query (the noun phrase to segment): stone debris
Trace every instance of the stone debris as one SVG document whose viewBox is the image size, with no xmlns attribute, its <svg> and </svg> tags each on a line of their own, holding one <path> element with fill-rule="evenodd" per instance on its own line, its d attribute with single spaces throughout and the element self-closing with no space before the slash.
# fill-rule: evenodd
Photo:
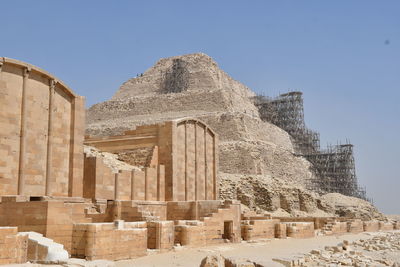
<svg viewBox="0 0 400 267">
<path fill-rule="evenodd" d="M 386 219 L 386 216 L 385 216 L 377 210 L 377 208 L 370 203 L 364 200 L 358 198 L 346 196 L 338 193 L 331 193 L 323 195 L 320 199 L 324 202 L 329 203 L 335 207 L 335 214 L 341 217 L 358 218 L 364 220 L 371 220 L 375 219 L 382 220 Z"/>
<path fill-rule="evenodd" d="M 19 232 L 18 235 L 24 235 L 28 236 L 28 252 L 27 259 L 30 261 L 42 263 L 57 263 L 61 261 L 69 260 L 69 253 L 65 250 L 63 245 L 55 242 L 51 239 L 45 237 L 41 234 L 36 232 Z"/>
<path fill-rule="evenodd" d="M 362 239 L 357 241 L 351 242 L 344 240 L 336 246 L 327 246 L 321 250 L 314 249 L 302 257 L 294 259 L 274 259 L 274 261 L 281 263 L 285 266 L 351 266 L 360 267 L 375 266 L 379 267 L 384 266 L 400 266 L 400 232 L 381 232 L 379 233 L 373 233 L 374 237 L 369 239 Z"/>
<path fill-rule="evenodd" d="M 223 256 L 219 255 L 207 255 L 202 261 L 200 265 L 200 267 L 262 267 L 264 266 L 254 262 L 253 262 L 247 259 L 236 259 L 224 258 Z"/>
<path fill-rule="evenodd" d="M 206 257 L 201 261 L 200 267 L 224 267 L 225 265 L 225 259 L 220 255 L 210 255 Z"/>
<path fill-rule="evenodd" d="M 276 179 L 269 176 L 261 175 L 238 175 L 224 173 L 220 173 L 220 195 L 222 199 L 238 199 L 244 205 L 250 209 L 262 213 L 269 212 L 272 216 L 281 217 L 305 217 L 309 216 L 320 217 L 332 217 L 345 216 L 349 218 L 362 218 L 365 220 L 370 220 L 375 219 L 382 220 L 386 219 L 384 215 L 377 210 L 373 205 L 366 201 L 356 198 L 346 196 L 336 193 L 332 193 L 321 196 L 314 192 L 307 190 L 303 187 L 282 179 Z"/>
<path fill-rule="evenodd" d="M 140 168 L 136 166 L 133 166 L 124 162 L 120 160 L 118 160 L 118 155 L 111 153 L 106 152 L 102 152 L 95 148 L 90 146 L 85 145 L 84 148 L 84 152 L 87 158 L 88 157 L 98 157 L 102 158 L 104 164 L 110 168 L 111 168 L 114 173 L 118 173 L 118 171 L 123 170 L 129 170 L 127 171 L 136 170 L 140 170 Z"/>
</svg>

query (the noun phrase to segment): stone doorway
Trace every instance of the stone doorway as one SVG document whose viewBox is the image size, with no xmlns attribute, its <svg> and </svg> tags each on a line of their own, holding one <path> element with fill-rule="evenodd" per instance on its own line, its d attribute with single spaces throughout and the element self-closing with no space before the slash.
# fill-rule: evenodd
<svg viewBox="0 0 400 267">
<path fill-rule="evenodd" d="M 232 239 L 233 229 L 233 221 L 224 221 L 224 232 L 222 237 L 224 238 L 222 239 L 226 239 L 230 240 Z"/>
</svg>

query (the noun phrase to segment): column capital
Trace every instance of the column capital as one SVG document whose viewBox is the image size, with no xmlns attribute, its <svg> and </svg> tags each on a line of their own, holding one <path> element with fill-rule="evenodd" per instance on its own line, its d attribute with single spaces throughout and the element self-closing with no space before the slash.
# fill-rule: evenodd
<svg viewBox="0 0 400 267">
<path fill-rule="evenodd" d="M 50 79 L 49 82 L 49 86 L 51 90 L 54 90 L 57 83 L 58 82 L 54 79 Z"/>
<path fill-rule="evenodd" d="M 25 78 L 29 77 L 30 71 L 31 73 L 31 68 L 29 67 L 25 67 L 23 70 L 23 74 L 24 78 Z"/>
</svg>

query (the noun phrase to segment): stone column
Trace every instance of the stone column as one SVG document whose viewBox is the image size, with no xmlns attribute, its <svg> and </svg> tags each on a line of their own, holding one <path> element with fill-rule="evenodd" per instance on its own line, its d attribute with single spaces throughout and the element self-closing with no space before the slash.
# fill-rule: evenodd
<svg viewBox="0 0 400 267">
<path fill-rule="evenodd" d="M 134 170 L 132 170 L 131 173 L 131 200 L 135 200 L 135 194 L 134 187 L 135 189 L 134 178 Z"/>
<path fill-rule="evenodd" d="M 207 191 L 208 189 L 207 185 L 208 181 L 208 167 L 207 146 L 207 131 L 208 131 L 207 127 L 204 127 L 204 155 L 205 165 L 204 163 L 205 170 L 204 187 L 205 192 L 204 196 L 204 200 L 208 200 L 208 193 Z"/>
<path fill-rule="evenodd" d="M 187 125 L 186 120 L 184 124 L 185 126 L 185 141 L 184 139 L 185 145 L 185 201 L 188 201 L 188 148 L 187 131 Z"/>
<path fill-rule="evenodd" d="M 149 190 L 148 186 L 149 188 L 148 181 L 148 167 L 146 167 L 145 170 L 145 184 L 144 188 L 145 192 L 145 199 L 147 202 L 149 195 Z"/>
<path fill-rule="evenodd" d="M 19 167 L 18 184 L 18 195 L 22 195 L 26 192 L 24 192 L 25 178 L 25 171 L 26 137 L 26 109 L 27 101 L 26 96 L 27 86 L 31 69 L 27 67 L 23 69 L 23 84 L 22 93 L 21 116 L 20 139 Z"/>
<path fill-rule="evenodd" d="M 114 200 L 118 200 L 120 192 L 119 183 L 119 173 L 115 173 L 114 189 Z"/>
<path fill-rule="evenodd" d="M 218 200 L 219 198 L 219 185 L 217 177 L 218 175 L 218 160 L 219 156 L 218 151 L 218 136 L 215 134 L 214 133 L 213 139 L 214 157 L 214 164 L 213 175 L 214 175 L 213 179 L 214 187 L 213 185 L 214 195 L 214 200 Z"/>
<path fill-rule="evenodd" d="M 52 135 L 53 113 L 53 100 L 54 98 L 56 81 L 52 79 L 49 84 L 49 103 L 48 110 L 49 108 L 48 117 L 48 134 L 47 151 L 47 155 L 46 176 L 46 188 L 45 195 L 47 196 L 51 196 L 51 186 L 52 164 Z"/>
<path fill-rule="evenodd" d="M 198 129 L 197 120 L 194 124 L 195 134 L 194 143 L 195 141 L 195 199 L 197 202 L 198 198 L 198 165 L 197 150 L 198 152 L 197 141 L 197 127 Z"/>
</svg>

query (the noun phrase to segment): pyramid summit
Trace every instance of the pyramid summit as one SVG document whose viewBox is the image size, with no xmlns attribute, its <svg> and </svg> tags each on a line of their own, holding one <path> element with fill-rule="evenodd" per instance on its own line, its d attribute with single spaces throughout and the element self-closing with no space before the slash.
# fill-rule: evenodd
<svg viewBox="0 0 400 267">
<path fill-rule="evenodd" d="M 229 75 L 219 68 L 217 63 L 209 56 L 203 53 L 195 53 L 184 55 L 171 57 L 160 59 L 157 63 L 142 74 L 125 82 L 113 96 L 111 100 L 122 99 L 128 97 L 134 97 L 147 96 L 159 94 L 178 93 L 190 91 L 202 91 L 225 90 L 229 90 L 242 96 L 249 96 L 253 94 L 250 89 L 241 83 L 232 79 Z"/>
</svg>

